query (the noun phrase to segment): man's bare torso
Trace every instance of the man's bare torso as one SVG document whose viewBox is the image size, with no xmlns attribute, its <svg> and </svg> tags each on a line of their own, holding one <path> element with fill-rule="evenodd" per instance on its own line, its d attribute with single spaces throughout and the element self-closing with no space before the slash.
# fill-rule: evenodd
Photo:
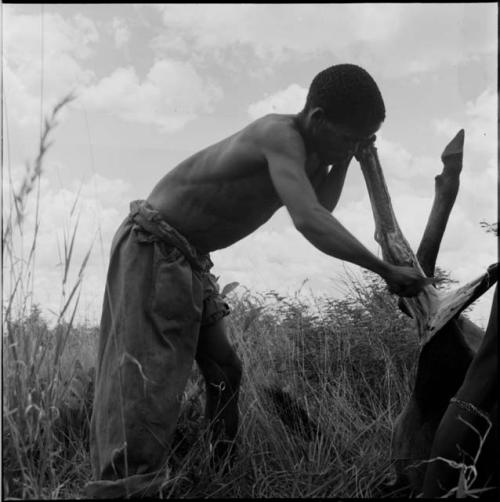
<svg viewBox="0 0 500 502">
<path fill-rule="evenodd" d="M 300 138 L 293 115 L 278 115 L 273 114 L 254 121 L 242 130 L 227 138 L 198 152 L 182 162 L 160 180 L 147 199 L 162 215 L 166 221 L 187 238 L 189 242 L 202 252 L 208 252 L 226 247 L 248 235 L 267 221 L 283 204 L 279 198 L 270 176 L 265 151 L 265 144 L 273 140 L 269 136 L 269 131 L 283 130 L 285 134 L 293 131 L 292 138 Z M 306 172 L 315 188 L 326 175 L 327 169 L 313 158 L 308 158 Z"/>
</svg>

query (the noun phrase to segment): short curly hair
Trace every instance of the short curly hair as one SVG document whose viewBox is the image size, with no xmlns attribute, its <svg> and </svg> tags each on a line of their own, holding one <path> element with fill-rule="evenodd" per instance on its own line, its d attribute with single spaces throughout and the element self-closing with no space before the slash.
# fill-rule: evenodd
<svg viewBox="0 0 500 502">
<path fill-rule="evenodd" d="M 305 111 L 315 107 L 320 107 L 325 111 L 327 118 L 333 122 L 350 126 L 356 130 L 367 131 L 380 124 L 385 118 L 385 107 L 382 96 L 378 87 L 374 80 L 367 71 L 357 65 L 349 64 L 337 64 L 329 67 L 317 74 L 310 85 L 306 101 Z"/>
</svg>

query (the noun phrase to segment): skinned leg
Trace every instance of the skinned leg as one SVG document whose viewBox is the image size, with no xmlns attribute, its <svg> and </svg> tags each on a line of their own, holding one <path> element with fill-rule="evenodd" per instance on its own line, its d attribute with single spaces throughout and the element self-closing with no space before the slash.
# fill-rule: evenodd
<svg viewBox="0 0 500 502">
<path fill-rule="evenodd" d="M 201 326 L 196 355 L 196 360 L 205 380 L 206 388 L 206 406 L 205 415 L 210 424 L 214 438 L 217 442 L 215 448 L 215 457 L 222 457 L 228 450 L 232 450 L 232 445 L 224 441 L 232 441 L 236 436 L 238 425 L 238 400 L 242 369 L 241 362 L 226 336 L 225 319 L 221 319 L 207 326 Z"/>
<path fill-rule="evenodd" d="M 451 403 L 443 416 L 435 437 L 430 457 L 434 458 L 439 457 L 461 463 L 463 455 L 467 454 L 467 464 L 478 451 L 479 439 L 470 426 L 458 419 L 462 417 L 482 435 L 486 433 L 488 421 L 480 415 L 485 412 L 489 413 L 493 410 L 498 398 L 498 323 L 497 290 L 495 290 L 493 304 L 487 328 L 481 345 L 467 372 L 463 383 L 456 396 L 460 403 Z M 438 460 L 429 464 L 425 477 L 423 491 L 424 498 L 441 496 L 457 485 L 459 475 L 458 470 L 451 467 L 444 461 Z M 497 462 L 498 454 L 498 447 L 495 441 L 490 440 L 483 449 L 479 461 L 480 465 L 485 462 L 491 468 Z M 488 486 L 497 486 L 497 490 L 490 494 L 494 497 L 498 495 L 498 475 Z"/>
</svg>

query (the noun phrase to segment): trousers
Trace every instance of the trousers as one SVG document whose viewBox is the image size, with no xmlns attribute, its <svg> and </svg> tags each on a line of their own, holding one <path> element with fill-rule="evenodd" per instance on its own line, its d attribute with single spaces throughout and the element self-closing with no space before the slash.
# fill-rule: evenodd
<svg viewBox="0 0 500 502">
<path fill-rule="evenodd" d="M 170 441 L 176 426 L 183 392 L 194 361 L 200 327 L 214 322 L 229 314 L 229 307 L 220 294 L 216 278 L 209 272 L 213 265 L 208 254 L 201 254 L 153 208 L 146 201 L 133 201 L 130 206 L 130 213 L 118 229 L 113 239 L 104 297 L 97 358 L 95 392 L 90 430 L 90 451 L 94 480 L 86 485 L 87 496 L 101 498 L 154 494 L 165 480 L 166 463 L 170 450 Z"/>
</svg>

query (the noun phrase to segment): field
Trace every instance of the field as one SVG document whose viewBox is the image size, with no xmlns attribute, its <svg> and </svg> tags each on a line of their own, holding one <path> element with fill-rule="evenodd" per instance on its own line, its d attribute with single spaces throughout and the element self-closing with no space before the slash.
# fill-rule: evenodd
<svg viewBox="0 0 500 502">
<path fill-rule="evenodd" d="M 195 366 L 185 391 L 170 466 L 163 490 L 163 497 L 375 497 L 392 495 L 385 485 L 391 476 L 390 448 L 392 425 L 409 396 L 419 346 L 411 322 L 399 312 L 395 299 L 387 294 L 384 284 L 376 277 L 367 273 L 363 281 L 346 276 L 344 282 L 345 297 L 341 300 L 318 297 L 311 306 L 298 294 L 285 298 L 273 292 L 254 293 L 240 286 L 227 295 L 233 312 L 228 321 L 229 335 L 244 365 L 240 404 L 240 428 L 237 439 L 238 455 L 232 468 L 212 468 L 208 459 L 209 435 L 203 417 L 205 385 Z M 26 174 L 26 179 L 10 202 L 10 214 L 5 220 L 3 235 L 4 274 L 9 274 L 9 286 L 3 290 L 3 419 L 2 440 L 3 496 L 7 499 L 85 498 L 84 486 L 91 478 L 88 437 L 99 326 L 79 325 L 74 322 L 78 307 L 78 292 L 84 277 L 87 255 L 82 264 L 73 262 L 76 227 L 65 238 L 60 312 L 56 324 L 49 327 L 38 306 L 32 303 L 31 281 L 35 266 L 36 226 L 31 238 L 23 229 L 25 206 L 35 195 L 49 138 L 62 103 L 47 121 L 38 156 Z M 70 270 L 77 271 L 73 284 L 69 282 Z M 293 410 L 300 405 L 302 414 Z"/>
<path fill-rule="evenodd" d="M 204 383 L 195 367 L 187 387 L 178 426 L 175 466 L 164 495 L 180 497 L 377 497 L 390 474 L 389 452 L 392 424 L 409 395 L 412 371 L 417 358 L 417 341 L 407 321 L 399 313 L 378 282 L 373 281 L 369 289 L 353 289 L 352 294 L 341 301 L 318 300 L 316 312 L 302 303 L 300 297 L 278 298 L 274 294 L 254 295 L 249 292 L 229 295 L 233 312 L 229 322 L 231 338 L 245 367 L 240 400 L 241 425 L 238 437 L 238 457 L 230 473 L 211 469 L 207 460 L 208 433 L 203 419 Z M 8 326 L 4 346 L 4 407 L 3 450 L 4 496 L 16 498 L 82 498 L 84 485 L 91 477 L 88 449 L 88 433 L 93 387 L 93 367 L 98 331 L 96 327 L 64 326 L 48 329 L 35 308 L 26 319 Z M 318 426 L 310 435 L 297 416 L 265 391 L 270 388 L 282 389 L 296 400 Z"/>
</svg>

